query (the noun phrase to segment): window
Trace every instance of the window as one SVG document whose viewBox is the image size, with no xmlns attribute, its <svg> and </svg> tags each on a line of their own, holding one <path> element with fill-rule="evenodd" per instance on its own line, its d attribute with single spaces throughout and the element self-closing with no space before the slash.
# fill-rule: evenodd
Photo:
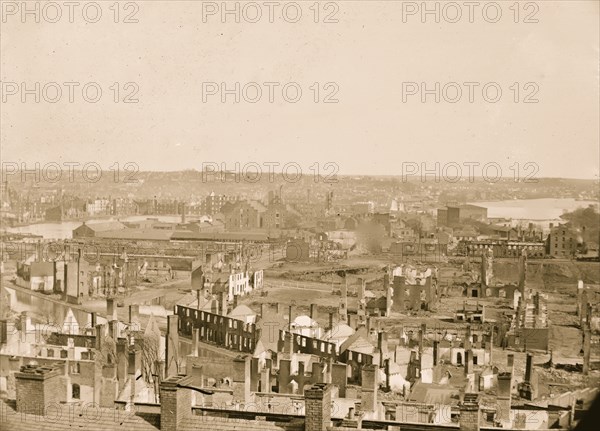
<svg viewBox="0 0 600 431">
<path fill-rule="evenodd" d="M 72 398 L 75 399 L 80 399 L 80 388 L 79 384 L 73 384 L 72 387 Z"/>
<path fill-rule="evenodd" d="M 68 351 L 66 350 L 61 350 L 60 355 L 61 358 L 67 358 L 68 356 Z"/>
<path fill-rule="evenodd" d="M 54 357 L 54 350 L 52 349 L 48 349 L 47 352 L 47 357 Z"/>
<path fill-rule="evenodd" d="M 80 368 L 80 364 L 81 363 L 77 362 L 71 365 L 71 373 L 74 374 L 80 374 L 81 369 Z"/>
</svg>

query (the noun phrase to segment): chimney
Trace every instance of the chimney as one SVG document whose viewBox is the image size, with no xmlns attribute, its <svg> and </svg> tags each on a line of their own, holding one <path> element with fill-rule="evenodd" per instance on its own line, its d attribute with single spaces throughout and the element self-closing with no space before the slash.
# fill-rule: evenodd
<svg viewBox="0 0 600 431">
<path fill-rule="evenodd" d="M 272 388 L 271 379 L 271 371 L 270 367 L 265 366 L 260 372 L 260 392 L 265 393 L 270 393 Z"/>
<path fill-rule="evenodd" d="M 507 356 L 507 367 L 513 370 L 514 366 L 514 354 L 510 353 Z"/>
<path fill-rule="evenodd" d="M 383 368 L 384 361 L 387 356 L 388 352 L 387 333 L 383 332 L 385 331 L 381 331 L 377 333 L 378 337 L 378 347 L 377 345 L 379 356 L 380 354 L 380 361 L 379 366 Z"/>
<path fill-rule="evenodd" d="M 465 350 L 465 364 L 464 368 L 465 372 L 465 375 L 468 375 L 473 374 L 473 353 L 471 349 L 467 350 Z"/>
<path fill-rule="evenodd" d="M 305 431 L 327 431 L 328 427 L 331 427 L 331 385 L 325 384 L 316 384 L 305 391 L 305 409 L 306 413 L 305 420 Z"/>
<path fill-rule="evenodd" d="M 197 357 L 198 355 L 199 342 L 200 334 L 200 328 L 193 328 L 192 331 L 192 344 L 191 355 Z"/>
<path fill-rule="evenodd" d="M 20 313 L 19 317 L 19 321 L 20 331 L 21 341 L 25 342 L 27 339 L 27 332 L 29 319 L 27 311 L 24 311 Z"/>
<path fill-rule="evenodd" d="M 292 330 L 293 316 L 293 305 L 289 305 L 288 312 L 288 330 L 290 331 Z"/>
<path fill-rule="evenodd" d="M 95 326 L 95 348 L 96 350 L 101 351 L 103 345 L 105 330 L 105 328 L 103 324 L 99 324 Z"/>
<path fill-rule="evenodd" d="M 113 320 L 109 322 L 109 333 L 111 338 L 116 341 L 121 336 L 120 331 L 120 322 L 117 320 Z"/>
<path fill-rule="evenodd" d="M 220 303 L 218 299 L 214 299 L 210 301 L 210 312 L 214 314 L 221 315 L 220 310 Z M 200 308 L 200 304 L 198 301 L 198 309 Z"/>
<path fill-rule="evenodd" d="M 91 320 L 90 324 L 92 329 L 96 327 L 97 321 L 97 314 L 95 312 L 91 312 L 93 313 L 90 313 Z"/>
<path fill-rule="evenodd" d="M 439 365 L 439 342 L 436 340 L 434 340 L 433 343 L 433 364 L 434 366 Z"/>
<path fill-rule="evenodd" d="M 115 312 L 114 299 L 112 298 L 108 298 L 106 299 L 107 311 L 107 315 L 106 317 L 107 321 L 111 321 L 116 319 Z"/>
<path fill-rule="evenodd" d="M 296 375 L 299 376 L 304 376 L 305 374 L 305 365 L 303 361 L 302 360 L 298 360 L 297 368 L 297 372 Z"/>
<path fill-rule="evenodd" d="M 192 384 L 193 376 L 172 376 L 160 383 L 160 431 L 176 431 L 180 430 L 183 420 L 192 416 L 191 399 L 191 390 L 184 387 Z"/>
<path fill-rule="evenodd" d="M 357 330 L 358 329 L 357 324 L 357 319 L 355 314 L 347 314 L 347 323 L 349 326 L 355 330 Z"/>
<path fill-rule="evenodd" d="M 348 284 L 347 276 L 348 275 L 344 274 L 344 279 L 342 282 L 341 290 L 341 294 L 339 308 L 339 317 L 342 322 L 348 322 L 348 311 L 347 313 L 348 305 L 348 287 L 347 282 Z"/>
<path fill-rule="evenodd" d="M 527 264 L 525 250 L 522 250 L 518 262 L 518 287 L 521 295 L 524 295 L 525 291 L 526 269 Z"/>
<path fill-rule="evenodd" d="M 284 352 L 290 354 L 294 353 L 293 344 L 293 336 L 291 332 L 285 332 L 284 335 Z"/>
<path fill-rule="evenodd" d="M 250 367 L 250 391 L 254 393 L 258 392 L 259 388 L 260 377 L 259 364 L 259 358 L 251 358 Z"/>
<path fill-rule="evenodd" d="M 467 324 L 465 339 L 464 344 L 465 351 L 471 349 L 471 335 L 472 337 L 471 330 L 471 325 L 469 324 Z"/>
<path fill-rule="evenodd" d="M 237 356 L 233 362 L 233 375 L 232 379 L 233 393 L 233 398 L 234 402 L 239 402 L 245 404 L 250 402 L 251 393 L 250 389 L 251 383 L 251 356 Z"/>
<path fill-rule="evenodd" d="M 167 321 L 166 348 L 165 378 L 167 378 L 178 375 L 178 352 L 179 348 L 178 329 L 178 315 L 167 315 Z"/>
<path fill-rule="evenodd" d="M 423 345 L 425 333 L 426 333 L 426 324 L 422 324 L 419 330 L 418 335 L 418 345 L 419 357 L 421 357 L 423 350 L 424 345 Z"/>
<path fill-rule="evenodd" d="M 265 319 L 267 312 L 267 310 L 268 304 L 264 303 L 261 303 L 260 306 L 260 315 L 261 319 Z"/>
<path fill-rule="evenodd" d="M 460 406 L 460 420 L 459 431 L 480 431 L 480 416 L 479 403 L 477 398 L 477 394 L 468 393 L 465 394 L 463 402 Z"/>
<path fill-rule="evenodd" d="M 361 394 L 361 409 L 365 412 L 377 412 L 378 375 L 379 367 L 376 365 L 367 365 L 362 367 L 361 372 L 362 389 Z"/>
<path fill-rule="evenodd" d="M 312 377 L 313 383 L 326 383 L 326 378 L 325 373 L 326 363 L 324 362 L 313 362 L 312 367 Z"/>
<path fill-rule="evenodd" d="M 329 329 L 332 333 L 333 336 L 333 330 L 334 314 L 335 313 L 331 312 L 329 314 Z"/>
<path fill-rule="evenodd" d="M 291 360 L 283 359 L 279 361 L 278 379 L 277 382 L 278 383 L 279 393 L 290 393 L 290 389 L 289 385 L 291 381 Z"/>
<path fill-rule="evenodd" d="M 526 367 L 524 380 L 518 387 L 520 397 L 530 401 L 534 400 L 537 396 L 537 377 L 534 370 L 533 365 L 533 355 L 529 353 L 527 354 Z"/>
<path fill-rule="evenodd" d="M 512 380 L 512 373 L 510 372 L 498 373 L 497 409 L 496 420 L 501 423 L 503 428 L 509 428 L 512 426 L 510 418 L 511 402 Z"/>
<path fill-rule="evenodd" d="M 312 320 L 316 320 L 317 316 L 317 304 L 311 303 L 310 306 L 310 317 Z"/>
<path fill-rule="evenodd" d="M 140 307 L 137 303 L 133 305 L 129 305 L 129 325 L 130 325 L 136 329 L 134 330 L 141 330 L 141 328 L 139 324 L 140 322 L 139 313 L 140 315 Z"/>
<path fill-rule="evenodd" d="M 386 380 L 385 383 L 385 388 L 388 393 L 391 389 L 390 378 L 390 360 L 389 358 L 384 360 L 384 371 Z"/>
<path fill-rule="evenodd" d="M 332 363 L 331 372 L 331 383 L 338 387 L 338 396 L 341 398 L 345 398 L 346 394 L 347 380 L 347 364 L 341 363 Z"/>
<path fill-rule="evenodd" d="M 358 288 L 357 297 L 358 301 L 360 301 L 365 298 L 366 284 L 366 280 L 362 278 L 359 278 L 359 284 Z"/>
<path fill-rule="evenodd" d="M 584 288 L 584 284 L 582 280 L 578 280 L 577 295 L 577 316 L 581 318 L 582 312 L 582 295 Z"/>
<path fill-rule="evenodd" d="M 588 375 L 589 373 L 590 355 L 591 351 L 590 346 L 591 348 L 591 333 L 589 325 L 584 329 L 583 353 L 583 371 L 582 369 L 584 375 Z"/>
<path fill-rule="evenodd" d="M 532 378 L 533 370 L 533 355 L 529 353 L 527 355 L 526 361 L 526 365 L 524 381 L 528 383 L 530 383 Z"/>
<path fill-rule="evenodd" d="M 135 379 L 141 375 L 142 363 L 141 361 L 142 357 L 142 351 L 139 349 L 135 350 L 130 350 L 128 353 L 128 373 L 131 377 L 132 374 Z"/>
<path fill-rule="evenodd" d="M 219 314 L 224 315 L 228 314 L 227 313 L 227 297 L 224 292 L 220 292 L 218 293 L 219 309 Z"/>
<path fill-rule="evenodd" d="M 119 391 L 123 390 L 126 382 L 129 366 L 129 347 L 128 343 L 124 340 L 120 340 L 116 342 L 116 349 L 117 375 Z"/>
<path fill-rule="evenodd" d="M 46 412 L 46 408 L 53 404 L 58 404 L 59 400 L 66 399 L 66 393 L 62 393 L 61 379 L 64 373 L 65 365 L 47 365 L 43 366 L 31 365 L 21 366 L 20 371 L 15 373 L 16 411 L 20 413 L 44 416 Z"/>
</svg>

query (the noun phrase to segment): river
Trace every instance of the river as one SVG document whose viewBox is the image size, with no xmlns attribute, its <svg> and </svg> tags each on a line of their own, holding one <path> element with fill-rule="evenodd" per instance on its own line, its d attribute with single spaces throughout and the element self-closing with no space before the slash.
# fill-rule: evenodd
<svg viewBox="0 0 600 431">
<path fill-rule="evenodd" d="M 500 201 L 474 202 L 471 204 L 488 208 L 488 217 L 500 217 L 524 220 L 553 221 L 557 221 L 564 212 L 570 212 L 578 208 L 584 208 L 590 205 L 598 205 L 598 201 L 580 201 L 570 198 L 545 198 L 541 199 L 511 200 Z"/>
</svg>

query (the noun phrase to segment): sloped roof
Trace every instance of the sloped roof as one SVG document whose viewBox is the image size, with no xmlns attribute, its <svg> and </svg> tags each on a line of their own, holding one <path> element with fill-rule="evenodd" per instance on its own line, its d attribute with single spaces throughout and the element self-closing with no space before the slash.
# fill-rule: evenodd
<svg viewBox="0 0 600 431">
<path fill-rule="evenodd" d="M 488 227 L 494 231 L 507 232 L 511 231 L 516 231 L 516 229 L 510 226 L 496 225 L 491 225 Z"/>
<path fill-rule="evenodd" d="M 368 309 L 386 309 L 387 307 L 387 302 L 386 297 L 381 297 L 372 299 L 367 302 L 366 307 Z"/>
<path fill-rule="evenodd" d="M 452 395 L 458 395 L 459 393 L 458 389 L 450 387 L 446 385 L 430 384 L 420 382 L 416 382 L 412 389 L 409 396 L 408 401 L 422 403 L 441 405 L 449 405 L 453 403 Z"/>
<path fill-rule="evenodd" d="M 170 240 L 174 232 L 171 230 L 165 230 L 149 228 L 129 228 L 125 229 L 122 229 L 99 231 L 97 237 L 102 238 L 132 240 Z"/>
<path fill-rule="evenodd" d="M 246 201 L 252 208 L 259 212 L 263 212 L 267 211 L 267 208 L 261 203 L 257 201 L 251 200 L 247 201 Z"/>
<path fill-rule="evenodd" d="M 118 221 L 107 221 L 105 222 L 83 223 L 80 227 L 85 225 L 91 229 L 96 232 L 100 232 L 114 230 L 127 229 L 126 225 Z"/>
<path fill-rule="evenodd" d="M 327 340 L 333 339 L 346 338 L 352 336 L 355 332 L 353 328 L 348 325 L 344 323 L 339 323 L 333 326 L 333 328 L 326 333 L 324 338 Z"/>
<path fill-rule="evenodd" d="M 309 316 L 305 315 L 300 315 L 295 318 L 292 323 L 293 327 L 302 328 L 311 328 L 316 327 L 318 326 L 317 322 L 310 318 Z"/>
<path fill-rule="evenodd" d="M 239 317 L 252 316 L 256 316 L 257 314 L 245 304 L 241 304 L 234 308 L 228 315 L 228 317 Z"/>
<path fill-rule="evenodd" d="M 344 341 L 340 347 L 340 354 L 347 350 L 350 350 L 362 353 L 370 354 L 374 352 L 376 346 L 369 338 L 367 334 L 366 328 L 364 326 L 359 329 L 345 341 Z"/>
<path fill-rule="evenodd" d="M 181 231 L 176 231 L 172 233 L 171 240 L 187 240 L 210 241 L 239 241 L 243 240 L 260 241 L 268 241 L 268 234 L 261 232 L 203 232 Z"/>
<path fill-rule="evenodd" d="M 188 307 L 197 308 L 198 306 L 198 298 L 196 294 L 188 293 L 182 297 L 178 300 L 176 304 Z M 200 305 L 199 309 L 206 311 L 210 311 L 211 307 L 212 297 L 207 298 L 201 295 L 200 300 Z"/>
</svg>

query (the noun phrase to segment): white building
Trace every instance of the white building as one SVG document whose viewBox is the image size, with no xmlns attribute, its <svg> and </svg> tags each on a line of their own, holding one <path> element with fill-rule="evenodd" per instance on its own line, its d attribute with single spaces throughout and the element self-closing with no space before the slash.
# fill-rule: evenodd
<svg viewBox="0 0 600 431">
<path fill-rule="evenodd" d="M 234 296 L 242 296 L 250 293 L 252 289 L 249 282 L 249 278 L 248 273 L 243 271 L 237 272 L 232 271 L 229 277 L 228 290 L 229 288 L 228 296 L 228 300 L 233 302 Z"/>
</svg>

